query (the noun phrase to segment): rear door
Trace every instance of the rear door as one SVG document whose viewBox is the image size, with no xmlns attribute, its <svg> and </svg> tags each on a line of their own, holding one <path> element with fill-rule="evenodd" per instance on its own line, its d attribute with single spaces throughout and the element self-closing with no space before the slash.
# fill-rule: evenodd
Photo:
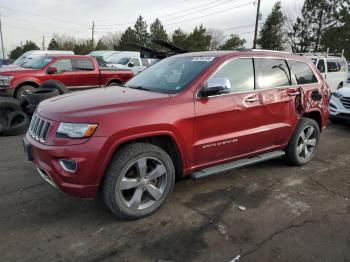
<svg viewBox="0 0 350 262">
<path fill-rule="evenodd" d="M 53 74 L 48 74 L 47 72 L 44 78 L 44 81 L 51 79 L 56 80 L 64 84 L 66 87 L 71 88 L 75 86 L 75 73 L 73 72 L 72 63 L 70 59 L 56 59 L 50 66 L 50 67 L 54 67 L 57 69 L 57 73 Z"/>
<path fill-rule="evenodd" d="M 261 141 L 258 145 L 260 150 L 266 149 L 287 144 L 296 124 L 298 120 L 298 111 L 296 107 L 297 97 L 300 97 L 300 87 L 291 85 L 291 79 L 289 67 L 284 59 L 261 58 L 254 59 L 256 74 L 256 88 L 259 92 L 259 98 L 261 105 L 259 112 L 261 116 L 260 123 L 260 131 L 255 135 Z"/>
<path fill-rule="evenodd" d="M 195 101 L 195 142 L 193 150 L 195 163 L 199 165 L 206 164 L 242 155 L 251 152 L 256 147 L 256 143 L 262 143 L 256 137 L 257 129 L 260 125 L 262 116 L 259 113 L 260 104 L 257 92 L 254 89 L 254 72 L 253 59 L 248 58 L 242 59 L 234 59 L 225 63 L 217 72 L 213 74 L 210 78 L 227 78 L 230 83 L 230 87 L 226 92 L 203 98 L 196 96 Z"/>
<path fill-rule="evenodd" d="M 75 89 L 82 89 L 95 88 L 100 86 L 100 75 L 99 68 L 95 68 L 95 66 L 92 59 L 72 59 L 73 70 L 74 70 L 76 82 L 75 87 Z"/>
</svg>

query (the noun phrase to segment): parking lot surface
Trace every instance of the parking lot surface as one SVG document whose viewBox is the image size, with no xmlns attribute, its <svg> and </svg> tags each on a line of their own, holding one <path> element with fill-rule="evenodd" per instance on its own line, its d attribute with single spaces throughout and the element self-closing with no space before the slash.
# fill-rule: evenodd
<svg viewBox="0 0 350 262">
<path fill-rule="evenodd" d="M 59 192 L 41 179 L 30 162 L 26 161 L 22 150 L 21 137 L 0 137 L 0 251 L 1 261 L 231 261 L 239 256 L 239 261 L 350 261 L 350 125 L 330 125 L 322 134 L 320 147 L 316 157 L 310 164 L 302 167 L 291 167 L 281 160 L 275 160 L 199 180 L 184 179 L 176 183 L 174 192 L 161 210 L 146 218 L 130 222 L 118 220 L 103 204 L 101 200 L 86 200 L 74 198 Z"/>
</svg>

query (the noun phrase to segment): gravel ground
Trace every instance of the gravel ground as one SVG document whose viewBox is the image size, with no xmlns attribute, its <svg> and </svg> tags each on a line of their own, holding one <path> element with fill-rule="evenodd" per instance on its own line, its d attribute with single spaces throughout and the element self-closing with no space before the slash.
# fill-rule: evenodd
<svg viewBox="0 0 350 262">
<path fill-rule="evenodd" d="M 31 163 L 26 161 L 22 150 L 20 137 L 0 137 L 0 247 L 1 261 L 216 261 L 231 261 L 239 255 L 239 261 L 324 261 L 350 261 L 350 126 L 331 125 L 323 132 L 319 150 L 315 159 L 309 164 L 303 167 L 290 167 L 281 160 L 276 160 L 199 180 L 185 179 L 176 183 L 174 193 L 160 211 L 149 217 L 137 221 L 127 222 L 118 220 L 103 204 L 100 200 L 86 200 L 74 198 L 64 194 L 51 187 L 39 177 Z"/>
</svg>

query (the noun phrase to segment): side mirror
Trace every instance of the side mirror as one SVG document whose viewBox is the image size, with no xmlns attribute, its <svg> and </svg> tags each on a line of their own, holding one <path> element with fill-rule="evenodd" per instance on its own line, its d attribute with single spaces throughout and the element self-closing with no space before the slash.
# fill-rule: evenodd
<svg viewBox="0 0 350 262">
<path fill-rule="evenodd" d="M 51 75 L 52 74 L 56 74 L 58 71 L 56 67 L 49 67 L 47 70 L 47 74 Z"/>
<path fill-rule="evenodd" d="M 203 87 L 200 92 L 200 94 L 202 97 L 206 97 L 223 93 L 228 92 L 231 90 L 231 85 L 229 79 L 225 77 L 215 77 L 210 79 L 209 79 Z"/>
<path fill-rule="evenodd" d="M 128 67 L 134 67 L 134 63 L 132 62 L 131 61 L 128 65 Z"/>
</svg>

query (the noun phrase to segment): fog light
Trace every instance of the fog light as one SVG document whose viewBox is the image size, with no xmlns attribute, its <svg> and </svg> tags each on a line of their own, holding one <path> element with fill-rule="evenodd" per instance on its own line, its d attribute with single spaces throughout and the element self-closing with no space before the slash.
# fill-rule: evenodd
<svg viewBox="0 0 350 262">
<path fill-rule="evenodd" d="M 64 170 L 71 173 L 75 173 L 77 169 L 77 165 L 76 161 L 72 160 L 61 159 L 60 161 L 59 159 L 59 163 Z"/>
</svg>

